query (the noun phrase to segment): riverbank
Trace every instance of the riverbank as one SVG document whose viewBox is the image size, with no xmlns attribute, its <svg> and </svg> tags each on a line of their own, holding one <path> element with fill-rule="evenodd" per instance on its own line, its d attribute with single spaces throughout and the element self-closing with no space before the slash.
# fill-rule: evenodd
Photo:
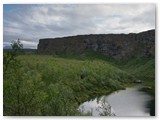
<svg viewBox="0 0 160 120">
<path fill-rule="evenodd" d="M 140 90 L 146 93 L 151 96 L 152 96 L 152 100 L 147 103 L 147 107 L 150 108 L 150 114 L 151 116 L 155 116 L 155 87 L 153 87 L 147 86 L 143 88 Z"/>
</svg>

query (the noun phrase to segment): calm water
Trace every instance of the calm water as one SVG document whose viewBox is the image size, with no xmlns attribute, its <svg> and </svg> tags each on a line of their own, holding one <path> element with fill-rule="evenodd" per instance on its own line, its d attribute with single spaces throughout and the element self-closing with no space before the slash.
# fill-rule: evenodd
<svg viewBox="0 0 160 120">
<path fill-rule="evenodd" d="M 87 101 L 80 105 L 79 109 L 84 112 L 91 112 L 93 116 L 101 116 L 98 114 L 103 113 L 103 109 L 105 108 L 109 109 L 110 113 L 111 117 L 112 116 L 115 114 L 117 116 L 150 116 L 149 110 L 150 109 L 146 107 L 147 103 L 152 99 L 151 96 L 150 96 L 144 92 L 137 90 L 139 89 L 138 85 L 137 87 L 129 88 L 124 89 L 126 90 L 121 90 L 114 92 L 109 95 L 105 96 L 105 95 L 98 98 L 96 98 L 93 100 Z"/>
</svg>

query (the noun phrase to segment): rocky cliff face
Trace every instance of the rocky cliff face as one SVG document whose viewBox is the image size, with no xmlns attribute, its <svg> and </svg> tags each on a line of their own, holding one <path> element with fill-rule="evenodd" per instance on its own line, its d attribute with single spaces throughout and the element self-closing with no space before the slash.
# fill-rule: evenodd
<svg viewBox="0 0 160 120">
<path fill-rule="evenodd" d="M 41 39 L 39 40 L 38 49 L 38 53 L 43 53 L 48 54 L 59 53 L 63 52 L 68 53 L 90 51 L 96 51 L 105 55 L 116 59 L 127 58 L 135 56 L 146 57 L 154 57 L 155 51 L 155 30 L 151 30 L 143 32 L 137 34 L 133 33 L 127 34 L 113 34 L 85 35 L 72 36 L 68 37 L 58 38 L 51 38 Z"/>
</svg>

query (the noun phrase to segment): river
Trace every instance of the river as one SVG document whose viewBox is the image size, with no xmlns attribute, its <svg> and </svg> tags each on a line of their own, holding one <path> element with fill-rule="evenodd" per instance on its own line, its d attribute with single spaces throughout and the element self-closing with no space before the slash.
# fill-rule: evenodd
<svg viewBox="0 0 160 120">
<path fill-rule="evenodd" d="M 150 116 L 150 110 L 147 106 L 147 104 L 150 100 L 151 102 L 152 97 L 145 93 L 146 92 L 139 91 L 140 87 L 138 86 L 136 86 L 131 88 L 127 88 L 124 90 L 119 90 L 108 95 L 104 95 L 100 97 L 96 97 L 95 99 L 82 103 L 79 107 L 80 110 L 85 113 L 89 112 L 92 113 L 92 116 L 100 116 L 101 113 L 101 115 L 116 116 Z"/>
</svg>

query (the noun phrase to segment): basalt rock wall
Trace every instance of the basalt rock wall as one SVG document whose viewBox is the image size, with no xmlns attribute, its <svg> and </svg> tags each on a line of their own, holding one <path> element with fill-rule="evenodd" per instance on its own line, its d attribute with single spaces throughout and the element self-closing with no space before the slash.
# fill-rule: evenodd
<svg viewBox="0 0 160 120">
<path fill-rule="evenodd" d="M 46 54 L 65 53 L 79 53 L 87 51 L 95 51 L 103 54 L 109 57 L 115 58 L 116 59 L 127 58 L 136 56 L 143 57 L 154 57 L 155 55 L 155 30 L 150 30 L 143 32 L 139 33 L 121 34 L 100 34 L 82 35 L 72 36 L 60 38 L 49 38 L 41 39 L 39 40 L 38 49 L 38 53 Z"/>
</svg>

